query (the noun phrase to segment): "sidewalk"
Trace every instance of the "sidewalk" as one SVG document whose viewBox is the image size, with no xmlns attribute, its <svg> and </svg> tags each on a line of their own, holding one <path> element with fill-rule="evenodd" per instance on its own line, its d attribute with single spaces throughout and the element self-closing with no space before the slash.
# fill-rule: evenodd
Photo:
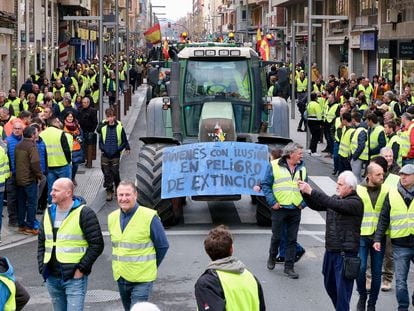
<svg viewBox="0 0 414 311">
<path fill-rule="evenodd" d="M 103 183 L 103 176 L 100 164 L 100 153 L 97 149 L 97 159 L 93 161 L 92 168 L 88 169 L 84 165 L 80 165 L 76 177 L 77 185 L 75 189 L 75 194 L 83 197 L 91 208 L 97 213 L 99 212 L 106 202 L 105 199 L 105 191 L 102 185 Z M 133 130 L 141 108 L 146 106 L 146 99 L 147 85 L 141 85 L 131 97 L 131 105 L 125 116 L 123 112 L 124 98 L 126 96 L 120 96 L 121 112 L 121 121 L 128 138 L 129 138 Z M 36 240 L 37 236 L 30 236 L 18 233 L 17 232 L 17 228 L 11 228 L 7 226 L 8 222 L 7 207 L 5 206 L 3 210 L 3 214 L 1 234 L 2 242 L 0 245 L 0 249 L 8 248 L 18 244 Z M 106 95 L 104 98 L 104 110 L 109 107 Z M 40 220 L 42 216 L 38 215 L 36 217 Z"/>
</svg>

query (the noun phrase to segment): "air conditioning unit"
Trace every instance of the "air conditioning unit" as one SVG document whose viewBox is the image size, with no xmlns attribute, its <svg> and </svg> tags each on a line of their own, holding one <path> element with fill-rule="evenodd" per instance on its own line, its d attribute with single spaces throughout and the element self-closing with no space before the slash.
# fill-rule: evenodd
<svg viewBox="0 0 414 311">
<path fill-rule="evenodd" d="M 395 9 L 387 9 L 386 12 L 386 23 L 397 23 L 398 21 L 398 11 Z"/>
</svg>

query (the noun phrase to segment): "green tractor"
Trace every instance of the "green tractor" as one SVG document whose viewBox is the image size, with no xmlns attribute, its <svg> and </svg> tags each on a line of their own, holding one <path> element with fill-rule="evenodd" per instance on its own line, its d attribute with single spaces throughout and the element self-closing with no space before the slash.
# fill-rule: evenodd
<svg viewBox="0 0 414 311">
<path fill-rule="evenodd" d="M 166 84 L 168 96 L 152 98 L 147 106 L 146 117 L 147 136 L 139 138 L 143 143 L 138 156 L 136 179 L 138 194 L 138 200 L 141 205 L 156 209 L 165 226 L 173 224 L 180 218 L 185 198 L 161 199 L 163 148 L 186 144 L 223 140 L 267 144 L 270 149 L 281 148 L 291 141 L 289 137 L 289 109 L 285 99 L 276 97 L 267 97 L 266 67 L 270 62 L 263 62 L 254 50 L 248 47 L 239 47 L 229 44 L 205 43 L 189 45 L 173 56 L 169 66 L 171 70 L 169 80 Z M 270 225 L 270 213 L 263 196 L 251 198 L 256 205 L 256 218 L 259 225 Z M 241 194 L 232 194 L 225 196 L 192 196 L 192 200 L 241 200 Z M 225 137 L 214 135 L 218 127 Z"/>
</svg>

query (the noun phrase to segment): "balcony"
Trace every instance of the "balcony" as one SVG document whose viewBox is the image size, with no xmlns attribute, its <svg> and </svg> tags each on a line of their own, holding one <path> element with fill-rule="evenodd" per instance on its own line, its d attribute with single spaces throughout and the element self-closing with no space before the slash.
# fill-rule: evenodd
<svg viewBox="0 0 414 311">
<path fill-rule="evenodd" d="M 60 5 L 64 6 L 68 6 L 79 7 L 87 10 L 91 10 L 91 0 L 60 0 Z"/>
</svg>

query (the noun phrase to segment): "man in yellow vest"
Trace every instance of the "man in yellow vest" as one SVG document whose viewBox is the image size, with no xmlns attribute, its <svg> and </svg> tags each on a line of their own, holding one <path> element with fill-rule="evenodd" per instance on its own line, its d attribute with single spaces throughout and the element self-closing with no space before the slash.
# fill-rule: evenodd
<svg viewBox="0 0 414 311">
<path fill-rule="evenodd" d="M 227 310 L 250 311 L 261 311 L 266 309 L 262 288 L 260 283 L 257 279 L 246 267 L 239 259 L 233 256 L 234 249 L 232 236 L 229 229 L 222 225 L 211 230 L 204 241 L 204 247 L 206 252 L 211 259 L 206 271 L 200 276 L 195 285 L 195 294 L 198 310 Z"/>
<path fill-rule="evenodd" d="M 130 148 L 126 134 L 121 122 L 117 121 L 115 111 L 112 107 L 105 110 L 106 119 L 100 123 L 97 129 L 98 134 L 100 134 L 99 141 L 99 148 L 101 151 L 101 165 L 104 178 L 104 183 L 103 185 L 106 190 L 106 201 L 110 201 L 113 199 L 114 185 L 116 190 L 120 182 L 120 178 L 119 167 L 121 154 L 124 149 L 126 154 L 129 154 Z"/>
<path fill-rule="evenodd" d="M 374 158 L 379 155 L 381 148 L 386 147 L 386 138 L 383 126 L 379 124 L 378 120 L 378 116 L 374 113 L 369 113 L 366 115 L 366 119 L 368 127 L 368 151 L 370 160 Z"/>
<path fill-rule="evenodd" d="M 384 131 L 386 135 L 387 142 L 386 146 L 392 149 L 393 153 L 393 160 L 400 165 L 402 164 L 402 157 L 400 151 L 400 136 L 396 133 L 397 129 L 397 125 L 395 121 L 391 120 L 384 123 Z"/>
<path fill-rule="evenodd" d="M 295 261 L 297 236 L 301 217 L 301 210 L 306 206 L 298 187 L 297 180 L 307 180 L 307 176 L 306 169 L 302 160 L 303 156 L 303 147 L 296 143 L 290 143 L 283 148 L 282 157 L 270 162 L 264 178 L 261 183 L 263 192 L 267 202 L 271 210 L 272 228 L 272 236 L 269 251 L 269 255 L 267 263 L 267 269 L 273 270 L 276 262 L 276 258 L 282 235 L 282 227 L 287 226 L 287 233 L 285 257 L 285 264 L 284 273 L 290 278 L 298 280 L 299 276 L 294 270 L 294 263 Z"/>
<path fill-rule="evenodd" d="M 304 118 L 304 112 L 306 111 L 307 99 L 307 93 L 308 81 L 303 70 L 301 70 L 299 76 L 296 80 L 297 105 L 300 113 L 301 113 L 301 118 L 299 122 L 297 131 L 300 132 L 306 132 L 307 124 L 305 119 Z M 301 129 L 303 123 L 305 129 L 303 130 Z"/>
<path fill-rule="evenodd" d="M 319 157 L 321 155 L 317 153 L 317 145 L 319 140 L 321 136 L 322 116 L 322 110 L 321 106 L 317 101 L 317 94 L 313 92 L 311 94 L 311 100 L 307 107 L 307 120 L 308 124 L 311 134 L 311 140 L 309 148 L 310 148 L 311 156 Z"/>
<path fill-rule="evenodd" d="M 334 92 L 333 92 L 328 95 L 328 99 L 327 104 L 325 108 L 324 115 L 324 135 L 327 142 L 326 148 L 323 152 L 328 152 L 328 156 L 331 157 L 333 153 L 334 138 L 332 133 L 334 126 L 335 119 L 340 115 L 340 106 L 338 102 L 337 104 L 336 98 Z"/>
<path fill-rule="evenodd" d="M 352 118 L 352 122 L 354 126 L 355 130 L 352 136 L 351 141 L 351 163 L 350 163 L 352 171 L 360 183 L 362 178 L 361 176 L 363 164 L 367 162 L 368 160 L 367 132 L 367 130 L 361 122 L 361 115 L 359 111 L 355 111 L 351 114 Z"/>
<path fill-rule="evenodd" d="M 13 267 L 7 257 L 0 257 L 0 310 L 9 311 L 22 310 L 24 306 L 29 302 L 30 296 L 23 286 L 15 279 L 14 271 Z"/>
<path fill-rule="evenodd" d="M 339 174 L 346 170 L 351 170 L 350 160 L 351 156 L 351 139 L 353 134 L 355 130 L 352 126 L 352 120 L 351 113 L 346 112 L 341 115 L 342 123 L 342 131 L 340 139 L 338 154 L 339 157 L 338 162 L 338 170 Z"/>
<path fill-rule="evenodd" d="M 46 210 L 39 229 L 38 246 L 38 263 L 39 271 L 45 280 L 48 291 L 51 297 L 54 310 L 83 310 L 84 302 L 87 290 L 88 276 L 91 272 L 92 266 L 104 250 L 104 242 L 99 222 L 95 213 L 91 208 L 87 207 L 84 198 L 74 196 L 74 186 L 71 178 L 60 178 L 53 183 L 51 192 L 52 203 Z"/>
<path fill-rule="evenodd" d="M 373 239 L 382 207 L 389 188 L 383 184 L 384 180 L 384 169 L 379 164 L 372 162 L 367 166 L 367 176 L 357 188 L 357 193 L 364 205 L 364 215 L 362 221 L 359 254 L 361 261 L 360 273 L 356 281 L 359 298 L 357 305 L 357 311 L 374 311 L 380 290 L 383 259 L 384 258 L 385 248 L 380 251 L 375 251 L 372 246 L 374 242 Z M 371 257 L 371 286 L 368 299 L 368 294 L 366 286 L 366 275 L 368 255 Z"/>
<path fill-rule="evenodd" d="M 413 220 L 414 208 L 414 164 L 407 164 L 399 171 L 400 179 L 398 186 L 390 189 L 388 195 L 385 199 L 383 207 L 380 214 L 377 228 L 374 238 L 375 242 L 373 246 L 375 250 L 379 251 L 385 246 L 382 241 L 388 229 L 391 240 L 393 252 L 396 284 L 396 296 L 398 304 L 398 310 L 408 310 L 410 305 L 410 300 L 407 285 L 407 279 L 409 271 L 410 262 L 414 260 L 414 224 Z"/>
<path fill-rule="evenodd" d="M 157 277 L 157 270 L 164 258 L 169 248 L 169 244 L 164 229 L 156 211 L 137 204 L 137 191 L 133 182 L 127 181 L 121 181 L 117 189 L 117 200 L 120 208 L 108 215 L 108 228 L 112 245 L 112 266 L 113 276 L 118 285 L 122 303 L 126 311 L 130 310 L 131 306 L 138 302 L 147 301 L 151 293 L 153 284 Z"/>
<path fill-rule="evenodd" d="M 51 192 L 53 183 L 59 178 L 66 177 L 71 179 L 71 173 L 72 149 L 73 141 L 71 135 L 66 135 L 62 129 L 63 126 L 57 117 L 52 117 L 49 121 L 49 126 L 43 131 L 39 135 L 43 140 L 46 145 L 47 154 L 48 176 L 47 174 L 48 194 L 48 202 L 51 202 L 50 192 Z"/>
</svg>

